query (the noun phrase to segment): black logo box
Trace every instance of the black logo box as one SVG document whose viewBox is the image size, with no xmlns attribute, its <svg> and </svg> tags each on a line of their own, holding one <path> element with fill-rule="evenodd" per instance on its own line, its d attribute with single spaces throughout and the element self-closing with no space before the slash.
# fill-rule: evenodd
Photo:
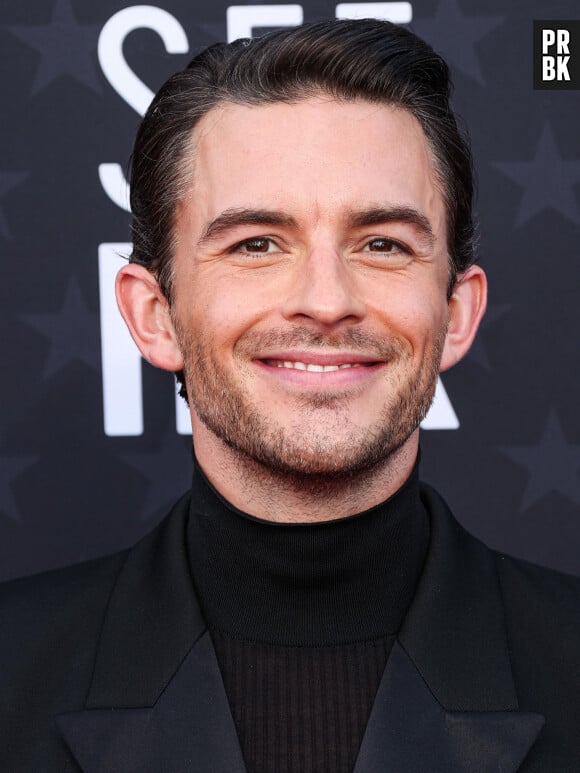
<svg viewBox="0 0 580 773">
<path fill-rule="evenodd" d="M 533 43 L 534 58 L 533 67 L 533 73 L 534 89 L 580 90 L 580 20 L 563 20 L 534 20 Z M 566 30 L 569 35 L 569 54 L 562 54 L 569 57 L 567 64 L 567 70 L 571 80 L 543 80 L 543 56 L 547 55 L 557 58 L 562 55 L 557 49 L 556 43 L 550 47 L 546 54 L 543 51 L 543 30 L 552 30 L 556 32 L 556 42 L 558 38 L 557 30 Z"/>
</svg>

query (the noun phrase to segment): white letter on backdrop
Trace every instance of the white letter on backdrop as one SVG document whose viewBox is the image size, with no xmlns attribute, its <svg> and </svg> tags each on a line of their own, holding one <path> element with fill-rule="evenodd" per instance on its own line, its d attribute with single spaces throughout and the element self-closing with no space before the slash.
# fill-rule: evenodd
<svg viewBox="0 0 580 773">
<path fill-rule="evenodd" d="M 139 5 L 125 8 L 116 13 L 106 22 L 101 31 L 98 43 L 98 58 L 103 73 L 113 88 L 129 106 L 133 108 L 140 116 L 144 115 L 154 95 L 130 68 L 123 55 L 123 43 L 128 34 L 135 30 L 144 28 L 152 30 L 160 36 L 168 53 L 173 54 L 188 53 L 189 45 L 185 31 L 177 19 L 167 11 L 158 7 L 146 5 Z M 121 165 L 114 163 L 99 164 L 99 177 L 105 193 L 115 204 L 129 212 L 129 191 Z"/>
</svg>

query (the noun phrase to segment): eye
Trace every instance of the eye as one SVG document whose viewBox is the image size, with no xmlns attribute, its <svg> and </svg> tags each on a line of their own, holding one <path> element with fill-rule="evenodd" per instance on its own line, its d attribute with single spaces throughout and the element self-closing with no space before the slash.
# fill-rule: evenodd
<svg viewBox="0 0 580 773">
<path fill-rule="evenodd" d="M 393 255 L 402 253 L 409 254 L 410 250 L 401 243 L 386 237 L 378 237 L 367 242 L 363 248 L 363 251 L 378 253 L 389 254 Z"/>
<path fill-rule="evenodd" d="M 230 251 L 235 252 L 239 252 L 250 255 L 263 255 L 281 251 L 272 239 L 265 237 L 255 237 L 239 243 Z"/>
</svg>

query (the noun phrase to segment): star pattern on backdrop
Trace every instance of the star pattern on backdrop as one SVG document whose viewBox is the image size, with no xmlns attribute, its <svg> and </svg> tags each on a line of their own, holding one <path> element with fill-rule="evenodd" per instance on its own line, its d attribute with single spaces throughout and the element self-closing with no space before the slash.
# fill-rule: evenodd
<svg viewBox="0 0 580 773">
<path fill-rule="evenodd" d="M 50 348 L 43 372 L 43 379 L 49 378 L 73 361 L 81 361 L 94 370 L 99 370 L 98 354 L 100 349 L 98 316 L 87 307 L 76 279 L 72 277 L 69 282 L 61 308 L 56 312 L 47 312 L 22 315 L 25 322 L 35 329 L 50 341 Z"/>
<path fill-rule="evenodd" d="M 142 452 L 121 455 L 124 461 L 148 480 L 145 500 L 141 516 L 143 520 L 148 520 L 160 514 L 165 514 L 176 501 L 179 495 L 191 486 L 192 462 L 191 437 L 186 442 L 184 437 L 176 434 L 174 430 L 170 430 L 164 437 L 158 450 L 151 452 Z M 178 481 L 182 481 L 182 491 L 176 486 Z M 162 473 L 168 470 L 172 470 L 170 476 Z"/>
<path fill-rule="evenodd" d="M 491 370 L 491 364 L 487 348 L 484 339 L 485 335 L 491 327 L 505 315 L 512 307 L 508 304 L 489 304 L 479 328 L 478 333 L 467 355 L 470 359 L 486 370 Z"/>
<path fill-rule="evenodd" d="M 61 76 L 68 76 L 95 92 L 101 94 L 101 86 L 97 67 L 96 50 L 100 26 L 95 24 L 79 24 L 74 15 L 70 0 L 56 0 L 51 20 L 47 25 L 13 26 L 9 27 L 10 33 L 41 54 L 32 88 L 33 96 Z"/>
<path fill-rule="evenodd" d="M 4 197 L 8 194 L 29 176 L 29 173 L 25 171 L 0 171 L 0 203 Z M 0 234 L 7 239 L 13 238 L 4 212 L 0 204 Z"/>
<path fill-rule="evenodd" d="M 18 521 L 20 516 L 13 489 L 13 483 L 20 474 L 37 462 L 37 457 L 10 455 L 0 455 L 0 512 L 13 520 Z"/>
<path fill-rule="evenodd" d="M 578 199 L 574 191 L 574 186 L 580 183 L 580 159 L 564 159 L 560 153 L 550 124 L 547 121 L 544 125 L 536 147 L 534 156 L 530 161 L 492 162 L 494 166 L 503 174 L 522 187 L 523 192 L 515 224 L 517 228 L 537 214 L 551 208 L 576 223 L 580 225 L 580 208 Z"/>
<path fill-rule="evenodd" d="M 5 291 L 16 296 L 2 311 L 7 346 L 33 345 L 14 361 L 23 379 L 51 379 L 39 384 L 28 410 L 17 418 L 24 435 L 0 441 L 0 517 L 7 561 L 14 554 L 13 566 L 1 570 L 17 573 L 18 555 L 27 546 L 8 548 L 10 538 L 20 534 L 34 544 L 37 526 L 22 509 L 46 492 L 29 484 L 51 466 L 65 464 L 71 453 L 67 439 L 76 431 L 77 412 L 71 410 L 71 396 L 81 374 L 97 396 L 100 388 L 100 349 L 96 266 L 75 263 L 75 239 L 64 242 L 53 271 L 44 275 L 42 293 L 26 299 L 31 284 L 19 280 L 28 267 L 14 259 L 7 268 Z M 79 147 L 96 147 L 105 106 L 94 95 L 110 90 L 100 70 L 96 53 L 100 28 L 121 6 L 100 6 L 75 0 L 46 0 L 26 6 L 19 20 L 2 21 L 16 59 L 3 75 L 9 80 L 21 75 L 18 121 L 36 120 L 40 127 L 51 111 L 60 110 L 70 95 L 80 94 L 80 114 L 71 102 L 68 116 L 78 127 L 78 137 L 54 135 L 49 154 L 26 155 L 26 132 L 14 136 L 15 122 L 5 123 L 9 153 L 0 164 L 0 248 L 13 253 L 11 238 L 20 239 L 23 222 L 32 222 L 21 245 L 32 259 L 43 254 L 47 218 L 84 204 L 69 198 L 78 185 L 54 185 L 51 192 L 52 207 L 37 209 L 41 194 L 34 187 L 54 174 L 54 168 L 67 169 L 65 181 L 90 181 L 91 169 L 68 168 Z M 480 133 L 482 158 L 494 159 L 480 171 L 486 183 L 510 203 L 510 225 L 517 220 L 520 251 L 532 248 L 540 225 L 546 230 L 580 225 L 580 151 L 574 143 L 576 116 L 567 96 L 554 94 L 559 112 L 536 121 L 539 94 L 528 88 L 498 116 L 489 115 L 492 131 Z M 525 378 L 538 380 L 528 403 L 522 395 L 522 411 L 537 411 L 530 437 L 506 436 L 512 406 L 494 400 L 494 389 L 489 390 L 486 421 L 497 444 L 482 447 L 482 475 L 499 460 L 517 479 L 516 506 L 545 518 L 546 546 L 554 524 L 548 517 L 555 504 L 580 503 L 580 435 L 563 419 L 574 411 L 567 392 L 558 393 L 560 403 L 547 404 L 557 369 L 543 368 L 532 362 Z M 95 423 L 98 438 L 86 432 L 84 415 L 76 451 L 98 467 L 106 454 L 131 453 L 126 466 L 118 463 L 132 484 L 130 494 L 120 498 L 115 516 L 121 525 L 128 508 L 146 524 L 169 508 L 182 488 L 189 485 L 191 473 L 191 444 L 176 434 L 167 388 L 156 396 L 146 384 L 147 426 L 142 438 L 106 438 L 98 405 Z M 514 40 L 511 48 L 503 45 L 509 14 L 505 7 L 466 0 L 433 0 L 413 4 L 415 21 L 412 27 L 448 57 L 456 73 L 458 99 L 466 105 L 468 123 L 481 118 L 469 95 L 482 93 L 486 78 L 502 99 L 508 83 L 491 82 L 491 57 L 497 54 L 508 68 L 512 56 L 525 55 L 532 38 Z M 475 373 L 509 381 L 512 373 L 490 372 L 507 358 L 510 338 L 501 337 L 514 315 L 516 294 L 533 301 L 517 305 L 519 323 L 538 314 L 533 300 L 542 289 L 541 272 L 531 272 L 522 285 L 513 272 L 508 272 L 501 305 L 491 305 L 471 353 L 472 365 L 457 389 L 469 388 Z M 198 13 L 181 0 L 169 9 L 187 29 L 191 56 L 204 45 L 226 38 L 226 13 Z M 460 451 L 482 443 L 477 431 L 464 424 L 456 433 L 431 433 L 436 449 L 439 437 L 453 439 Z M 528 134 L 501 150 L 493 147 L 498 121 L 513 138 L 527 124 Z M 444 468 L 436 482 L 453 497 L 453 473 Z M 497 516 L 498 526 L 512 545 L 518 528 Z M 105 241 L 114 232 L 109 214 L 103 213 L 99 229 Z M 62 428 L 61 442 L 47 446 L 41 439 L 55 427 Z M 137 71 L 148 58 L 148 50 L 135 46 L 132 54 Z M 73 493 L 93 478 L 82 470 L 71 484 Z M 491 500 L 482 497 L 474 517 L 487 518 Z M 118 531 L 119 548 L 133 529 L 131 517 Z M 12 425 L 11 400 L 4 401 L 4 425 Z M 41 416 L 46 392 L 50 397 L 52 416 Z M 57 564 L 61 562 L 60 546 L 46 546 Z M 542 534 L 529 556 L 541 555 Z M 335 11 L 316 0 L 321 16 Z M 154 47 L 157 56 L 162 47 L 158 40 Z M 38 448 L 25 437 L 39 439 Z M 28 334 L 19 328 L 25 318 Z M 574 275 L 562 287 L 572 287 Z"/>
<path fill-rule="evenodd" d="M 555 410 L 551 409 L 548 416 L 542 436 L 537 444 L 500 447 L 500 451 L 528 473 L 528 481 L 524 490 L 520 507 L 521 511 L 525 511 L 549 493 L 556 492 L 580 506 L 580 444 L 575 444 L 567 441 Z"/>
<path fill-rule="evenodd" d="M 412 25 L 413 31 L 430 43 L 436 51 L 440 52 L 449 62 L 466 75 L 476 81 L 481 85 L 486 85 L 481 68 L 476 48 L 477 44 L 491 31 L 500 25 L 504 20 L 504 16 L 467 16 L 461 10 L 458 0 L 440 0 L 434 16 L 414 19 Z"/>
</svg>

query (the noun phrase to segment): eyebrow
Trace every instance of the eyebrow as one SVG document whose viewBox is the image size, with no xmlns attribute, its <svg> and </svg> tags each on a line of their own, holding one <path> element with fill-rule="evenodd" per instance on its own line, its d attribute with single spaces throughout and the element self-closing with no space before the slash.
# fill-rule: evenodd
<svg viewBox="0 0 580 773">
<path fill-rule="evenodd" d="M 421 211 L 413 207 L 405 206 L 378 206 L 360 210 L 351 210 L 347 213 L 346 220 L 349 227 L 358 228 L 396 222 L 412 225 L 426 248 L 432 249 L 435 241 L 435 236 L 429 220 Z M 225 210 L 208 223 L 198 243 L 201 246 L 219 237 L 224 233 L 233 228 L 245 225 L 298 227 L 297 221 L 291 216 L 281 211 L 264 209 L 233 208 Z"/>
<path fill-rule="evenodd" d="M 200 246 L 215 239 L 232 228 L 245 225 L 296 227 L 297 223 L 294 218 L 282 212 L 274 210 L 237 208 L 225 210 L 208 223 L 199 241 Z"/>
<path fill-rule="evenodd" d="M 435 241 L 434 231 L 428 218 L 419 210 L 413 207 L 405 206 L 390 206 L 386 207 L 374 207 L 363 210 L 350 212 L 347 219 L 350 226 L 354 228 L 377 225 L 394 222 L 405 223 L 413 226 L 420 240 L 426 248 L 433 249 Z"/>
</svg>

